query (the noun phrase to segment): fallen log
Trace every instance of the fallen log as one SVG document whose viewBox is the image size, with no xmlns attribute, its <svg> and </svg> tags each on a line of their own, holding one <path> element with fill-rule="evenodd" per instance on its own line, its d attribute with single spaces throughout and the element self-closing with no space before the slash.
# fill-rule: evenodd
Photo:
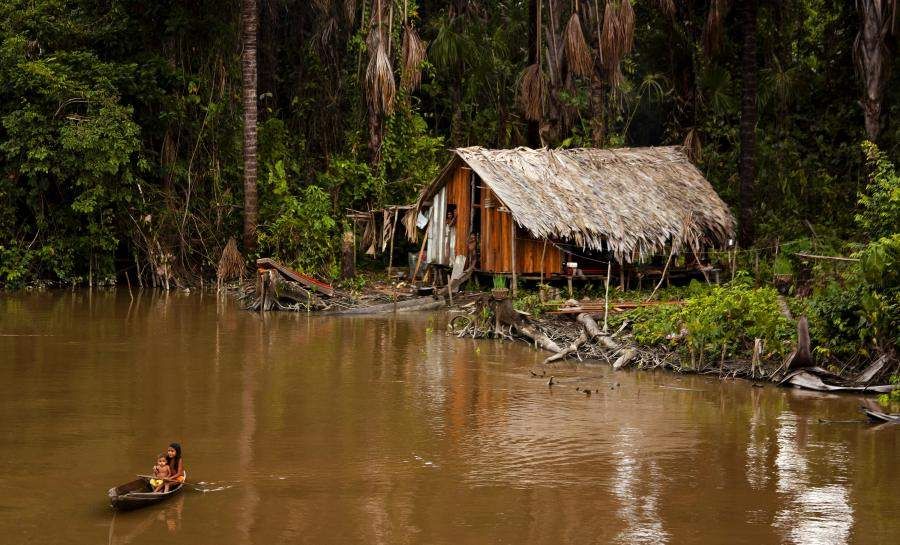
<svg viewBox="0 0 900 545">
<path fill-rule="evenodd" d="M 407 312 L 433 310 L 442 308 L 446 305 L 444 301 L 430 296 L 424 296 L 396 302 L 353 308 L 337 311 L 329 311 L 317 313 L 319 315 L 352 315 L 383 314 L 395 312 Z"/>
<path fill-rule="evenodd" d="M 581 313 L 575 318 L 582 326 L 591 340 L 604 334 L 594 319 L 588 313 Z"/>
<path fill-rule="evenodd" d="M 536 344 L 540 347 L 550 351 L 558 353 L 563 350 L 553 341 L 535 327 L 530 324 L 522 322 L 515 326 L 516 330 L 522 334 L 530 338 Z"/>
<path fill-rule="evenodd" d="M 576 353 L 583 344 L 588 341 L 588 333 L 584 330 L 582 330 L 581 334 L 567 347 L 557 353 L 552 355 L 545 359 L 543 363 L 545 364 L 564 359 L 571 353 Z"/>
<path fill-rule="evenodd" d="M 617 360 L 613 364 L 613 369 L 618 370 L 624 367 L 629 364 L 636 354 L 636 350 L 633 348 L 626 348 Z"/>
</svg>

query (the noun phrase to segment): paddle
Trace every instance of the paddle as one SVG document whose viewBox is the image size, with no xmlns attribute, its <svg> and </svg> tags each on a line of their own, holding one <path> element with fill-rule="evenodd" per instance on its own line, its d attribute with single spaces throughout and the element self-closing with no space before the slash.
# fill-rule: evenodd
<svg viewBox="0 0 900 545">
<path fill-rule="evenodd" d="M 196 490 L 204 490 L 203 488 L 195 484 L 182 481 L 180 484 L 190 486 Z M 140 478 L 151 479 L 160 479 L 165 480 L 167 479 L 148 475 L 136 475 Z M 167 482 L 174 483 L 179 483 L 176 481 L 170 480 Z"/>
</svg>

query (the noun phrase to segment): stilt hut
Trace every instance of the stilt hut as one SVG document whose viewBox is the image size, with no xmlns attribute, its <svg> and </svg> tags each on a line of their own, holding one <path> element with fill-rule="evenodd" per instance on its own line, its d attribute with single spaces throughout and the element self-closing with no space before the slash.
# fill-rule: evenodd
<svg viewBox="0 0 900 545">
<path fill-rule="evenodd" d="M 452 266 L 457 255 L 475 260 L 475 271 L 550 277 L 566 273 L 566 262 L 580 261 L 580 268 L 612 259 L 620 266 L 648 261 L 656 255 L 692 250 L 695 256 L 703 249 L 726 246 L 734 235 L 735 219 L 726 205 L 680 147 L 556 150 L 523 148 L 499 150 L 471 147 L 454 149 L 452 158 L 434 181 L 424 188 L 407 218 L 407 231 L 413 234 L 416 222 L 427 237 L 425 263 Z"/>
</svg>

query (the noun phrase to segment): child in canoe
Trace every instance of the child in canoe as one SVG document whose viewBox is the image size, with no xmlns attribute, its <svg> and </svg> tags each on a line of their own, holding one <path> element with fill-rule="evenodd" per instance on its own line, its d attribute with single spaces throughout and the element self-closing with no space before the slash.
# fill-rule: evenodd
<svg viewBox="0 0 900 545">
<path fill-rule="evenodd" d="M 157 462 L 153 469 L 154 478 L 150 479 L 150 484 L 153 488 L 153 492 L 158 492 L 162 491 L 167 492 L 169 491 L 169 483 L 166 479 L 170 477 L 171 473 L 166 455 L 160 454 L 157 459 Z"/>
</svg>

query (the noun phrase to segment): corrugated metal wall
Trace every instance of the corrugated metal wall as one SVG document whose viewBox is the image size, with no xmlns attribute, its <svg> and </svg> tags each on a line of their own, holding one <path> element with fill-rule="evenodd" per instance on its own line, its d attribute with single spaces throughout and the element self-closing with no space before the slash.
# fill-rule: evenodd
<svg viewBox="0 0 900 545">
<path fill-rule="evenodd" d="M 426 262 L 430 263 L 447 265 L 450 262 L 445 254 L 446 244 L 446 231 L 445 227 L 446 211 L 446 203 L 447 187 L 445 186 L 438 191 L 434 196 L 432 205 L 429 212 L 429 221 L 427 231 L 428 240 L 426 251 Z"/>
</svg>

